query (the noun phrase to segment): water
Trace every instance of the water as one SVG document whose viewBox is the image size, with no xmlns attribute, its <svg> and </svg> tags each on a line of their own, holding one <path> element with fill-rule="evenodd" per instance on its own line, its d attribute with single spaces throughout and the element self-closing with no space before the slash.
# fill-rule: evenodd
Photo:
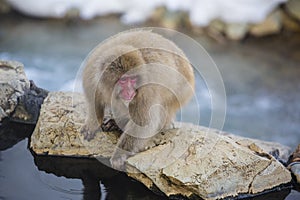
<svg viewBox="0 0 300 200">
<path fill-rule="evenodd" d="M 300 39 L 299 35 L 283 33 L 280 37 L 274 36 L 258 39 L 248 39 L 241 43 L 229 42 L 225 44 L 218 44 L 209 38 L 194 36 L 197 41 L 204 46 L 217 65 L 224 81 L 227 97 L 227 109 L 224 130 L 244 136 L 282 143 L 294 149 L 300 142 L 300 105 L 298 101 L 300 97 L 300 67 Z M 47 158 L 33 156 L 27 148 L 29 135 L 34 127 L 29 126 L 27 130 L 18 130 L 14 133 L 26 132 L 26 135 L 14 135 L 13 139 L 9 140 L 9 145 L 1 143 L 0 160 L 0 199 L 160 199 L 161 197 L 154 195 L 138 183 L 128 179 L 122 175 L 113 173 L 105 176 L 99 172 L 102 166 L 90 160 Z M 115 18 L 109 18 L 87 22 L 72 22 L 66 23 L 50 20 L 25 19 L 18 16 L 2 17 L 0 19 L 0 59 L 17 60 L 25 64 L 25 71 L 29 79 L 34 80 L 37 85 L 50 91 L 63 90 L 69 90 L 72 84 L 81 63 L 90 50 L 106 38 L 131 27 L 120 24 Z M 210 97 L 200 76 L 197 80 L 197 95 L 201 109 L 201 125 L 209 125 L 210 113 Z M 293 191 L 289 194 L 282 192 L 276 197 L 289 195 L 285 199 L 296 199 L 300 197 L 299 192 Z M 189 51 L 189 46 L 182 45 L 188 56 L 195 57 L 199 56 L 197 52 Z M 192 103 L 184 108 L 188 111 L 193 110 L 195 105 Z M 186 122 L 191 120 L 191 116 L 186 118 Z"/>
</svg>

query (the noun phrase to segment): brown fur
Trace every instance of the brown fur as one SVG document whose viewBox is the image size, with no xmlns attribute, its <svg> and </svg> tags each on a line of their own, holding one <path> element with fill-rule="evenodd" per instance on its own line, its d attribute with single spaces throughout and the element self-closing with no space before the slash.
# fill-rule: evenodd
<svg viewBox="0 0 300 200">
<path fill-rule="evenodd" d="M 171 41 L 161 36 L 150 31 L 133 30 L 121 33 L 107 40 L 95 49 L 87 59 L 83 73 L 83 85 L 88 107 L 88 117 L 82 131 L 86 139 L 91 139 L 102 123 L 105 110 L 113 102 L 114 117 L 120 125 L 124 132 L 120 138 L 117 149 L 111 160 L 113 167 L 117 168 L 121 168 L 126 158 L 133 153 L 144 150 L 145 144 L 150 136 L 157 133 L 161 128 L 165 128 L 169 126 L 178 109 L 189 100 L 193 93 L 194 87 L 194 77 L 192 68 L 183 52 Z M 138 88 L 136 95 L 127 107 L 118 97 L 113 91 L 115 85 L 121 76 L 129 70 L 134 69 L 138 69 L 145 64 L 150 64 L 153 68 L 147 67 L 137 71 L 139 79 L 147 82 L 147 80 L 154 80 L 166 82 L 171 85 L 171 90 L 163 86 L 156 84 L 145 85 Z M 164 65 L 176 70 L 177 74 L 168 76 L 168 71 L 159 65 Z M 136 124 L 143 126 L 150 125 L 145 129 L 141 129 L 137 128 Z M 157 104 L 163 106 L 164 110 L 162 110 L 158 107 L 152 106 Z M 151 70 L 154 70 L 155 76 L 150 78 Z M 186 79 L 185 84 L 182 79 L 181 74 Z M 155 69 L 162 70 L 162 72 L 157 73 Z M 173 94 L 172 90 L 176 92 L 177 97 Z M 150 108 L 152 109 L 149 115 Z"/>
</svg>

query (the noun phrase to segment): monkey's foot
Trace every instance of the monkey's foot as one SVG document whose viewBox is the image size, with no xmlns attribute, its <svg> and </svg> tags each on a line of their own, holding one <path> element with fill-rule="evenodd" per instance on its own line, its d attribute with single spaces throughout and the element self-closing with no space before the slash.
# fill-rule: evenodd
<svg viewBox="0 0 300 200">
<path fill-rule="evenodd" d="M 112 168 L 116 169 L 117 170 L 124 171 L 125 169 L 125 161 L 126 161 L 128 157 L 132 156 L 134 154 L 131 152 L 125 151 L 121 149 L 117 148 L 114 153 L 110 160 L 110 161 Z"/>
<path fill-rule="evenodd" d="M 80 132 L 83 136 L 85 140 L 89 141 L 93 139 L 94 138 L 96 133 L 98 130 L 97 128 L 95 131 L 91 131 L 87 125 L 83 125 L 80 131 Z"/>
</svg>

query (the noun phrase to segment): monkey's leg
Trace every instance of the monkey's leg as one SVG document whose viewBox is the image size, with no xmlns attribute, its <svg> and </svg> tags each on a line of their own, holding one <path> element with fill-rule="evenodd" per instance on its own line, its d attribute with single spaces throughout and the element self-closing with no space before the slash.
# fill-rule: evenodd
<svg viewBox="0 0 300 200">
<path fill-rule="evenodd" d="M 135 155 L 135 154 L 144 150 L 148 141 L 148 139 L 146 139 L 136 138 L 125 133 L 123 133 L 119 139 L 115 150 L 114 151 L 113 155 L 110 160 L 111 166 L 115 169 L 121 170 L 125 170 L 125 168 L 124 164 L 128 157 Z"/>
<path fill-rule="evenodd" d="M 85 139 L 89 141 L 95 137 L 95 133 L 98 131 L 101 131 L 101 127 L 100 127 L 102 123 L 104 115 L 104 105 L 95 103 L 95 107 L 89 106 L 88 109 L 88 115 L 86 121 L 84 125 L 81 129 L 81 134 L 83 134 L 84 138 Z"/>
<path fill-rule="evenodd" d="M 173 129 L 175 128 L 175 117 L 174 117 L 176 114 L 176 110 L 177 108 L 172 107 L 168 109 L 168 113 L 166 118 L 166 122 L 163 128 L 164 130 Z"/>
<path fill-rule="evenodd" d="M 164 117 L 166 117 L 160 107 L 152 107 L 149 113 L 140 115 L 141 112 L 132 113 L 134 118 L 141 123 L 136 123 L 132 120 L 129 121 L 124 130 L 124 132 L 119 139 L 119 140 L 113 155 L 110 161 L 113 168 L 118 169 L 124 169 L 124 164 L 127 158 L 134 155 L 136 153 L 146 150 L 148 142 L 152 139 L 152 137 L 156 135 L 163 127 L 165 121 Z M 138 107 L 137 110 L 142 109 L 145 107 Z M 150 107 L 151 104 L 147 105 L 147 107 Z"/>
<path fill-rule="evenodd" d="M 163 130 L 173 129 L 177 126 L 175 126 L 175 121 L 173 118 L 168 124 L 167 122 L 163 128 Z"/>
</svg>

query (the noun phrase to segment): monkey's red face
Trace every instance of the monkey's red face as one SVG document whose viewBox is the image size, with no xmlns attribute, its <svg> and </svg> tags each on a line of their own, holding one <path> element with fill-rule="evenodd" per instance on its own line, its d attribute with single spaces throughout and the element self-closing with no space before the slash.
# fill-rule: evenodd
<svg viewBox="0 0 300 200">
<path fill-rule="evenodd" d="M 137 77 L 135 76 L 122 76 L 117 83 L 120 89 L 119 91 L 119 95 L 123 100 L 130 101 L 133 99 L 136 94 L 136 87 Z"/>
</svg>

